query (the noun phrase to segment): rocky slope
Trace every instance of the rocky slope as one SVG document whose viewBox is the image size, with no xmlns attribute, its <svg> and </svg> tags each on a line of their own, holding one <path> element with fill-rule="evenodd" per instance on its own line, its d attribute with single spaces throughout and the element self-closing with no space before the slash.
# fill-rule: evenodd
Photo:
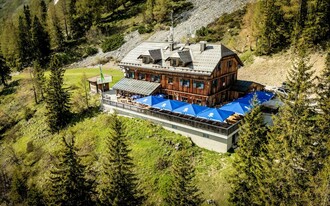
<svg viewBox="0 0 330 206">
<path fill-rule="evenodd" d="M 230 13 L 242 7 L 247 3 L 253 0 L 189 0 L 194 4 L 194 8 L 175 17 L 175 21 L 179 22 L 174 29 L 174 40 L 179 41 L 186 37 L 187 33 L 191 31 L 193 33 L 197 30 L 203 26 L 206 26 L 224 13 Z M 87 67 L 95 65 L 99 59 L 110 59 L 110 57 L 115 60 L 119 60 L 123 58 L 128 52 L 139 44 L 143 41 L 165 41 L 169 35 L 169 31 L 163 30 L 162 31 L 158 31 L 148 38 L 141 35 L 136 31 L 129 34 L 125 36 L 126 43 L 119 48 L 118 50 L 105 53 L 101 51 L 97 54 L 93 56 L 87 58 L 70 66 L 71 67 Z"/>
</svg>

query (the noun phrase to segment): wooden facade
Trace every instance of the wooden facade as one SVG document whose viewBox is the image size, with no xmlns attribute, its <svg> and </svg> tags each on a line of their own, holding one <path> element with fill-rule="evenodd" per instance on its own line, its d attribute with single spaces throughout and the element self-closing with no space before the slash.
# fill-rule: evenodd
<svg viewBox="0 0 330 206">
<path fill-rule="evenodd" d="M 234 95 L 231 91 L 231 87 L 237 79 L 238 68 L 243 65 L 237 55 L 222 45 L 207 45 L 205 42 L 199 47 L 188 46 L 186 49 L 185 46 L 178 46 L 176 50 L 168 49 L 162 44 L 158 50 L 154 48 L 157 43 L 151 43 L 140 46 L 141 48 L 135 49 L 119 64 L 124 71 L 127 78 L 143 81 L 157 82 L 161 84 L 160 92 L 166 95 L 171 99 L 212 107 L 220 105 L 232 99 Z M 139 54 L 144 49 L 150 52 Z M 146 48 L 151 45 L 153 49 Z"/>
<path fill-rule="evenodd" d="M 220 104 L 229 100 L 232 95 L 230 93 L 230 87 L 237 79 L 238 62 L 236 57 L 232 56 L 231 57 L 227 57 L 221 60 L 211 75 L 212 76 L 201 75 L 197 74 L 173 73 L 166 70 L 162 71 L 145 69 L 137 67 L 130 67 L 126 71 L 126 78 L 130 78 L 144 81 L 157 82 L 161 83 L 161 93 L 166 94 L 168 98 L 191 103 L 209 106 L 215 106 Z"/>
</svg>

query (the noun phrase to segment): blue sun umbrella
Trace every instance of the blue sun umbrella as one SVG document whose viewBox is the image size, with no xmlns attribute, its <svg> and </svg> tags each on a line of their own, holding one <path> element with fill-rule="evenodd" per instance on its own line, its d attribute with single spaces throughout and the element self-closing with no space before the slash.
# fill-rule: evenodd
<svg viewBox="0 0 330 206">
<path fill-rule="evenodd" d="M 253 92 L 248 94 L 243 97 L 236 100 L 235 101 L 235 102 L 239 102 L 247 104 L 251 104 L 252 102 L 252 101 L 254 94 L 256 94 L 259 105 L 260 104 L 264 102 L 269 101 L 274 95 L 273 93 L 269 92 L 259 91 L 255 91 L 257 92 Z"/>
<path fill-rule="evenodd" d="M 210 108 L 208 109 L 203 111 L 197 114 L 197 117 L 211 120 L 216 121 L 223 122 L 230 116 L 234 114 L 234 112 L 226 111 L 219 109 L 214 108 Z"/>
<path fill-rule="evenodd" d="M 151 106 L 152 106 L 161 102 L 165 101 L 165 99 L 153 96 L 148 96 L 146 97 L 140 98 L 135 100 L 135 102 L 146 105 Z"/>
<path fill-rule="evenodd" d="M 164 110 L 172 111 L 177 108 L 178 108 L 187 104 L 187 103 L 175 100 L 167 100 L 151 106 L 154 108 L 156 108 Z"/>
<path fill-rule="evenodd" d="M 207 107 L 194 104 L 189 104 L 185 105 L 174 110 L 172 111 L 178 113 L 192 116 L 196 116 L 199 113 L 209 108 Z"/>
<path fill-rule="evenodd" d="M 230 103 L 229 103 L 219 108 L 219 109 L 233 112 L 239 114 L 243 115 L 248 112 L 249 112 L 252 106 L 249 104 L 247 104 L 239 102 L 232 102 Z"/>
</svg>

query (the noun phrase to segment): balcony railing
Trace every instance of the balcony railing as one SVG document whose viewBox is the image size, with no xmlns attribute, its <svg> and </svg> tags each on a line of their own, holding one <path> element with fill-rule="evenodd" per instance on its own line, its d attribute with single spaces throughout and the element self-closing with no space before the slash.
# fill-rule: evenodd
<svg viewBox="0 0 330 206">
<path fill-rule="evenodd" d="M 136 112 L 150 116 L 158 118 L 172 122 L 174 122 L 201 129 L 212 132 L 221 134 L 227 136 L 228 136 L 237 130 L 239 126 L 239 121 L 234 124 L 219 123 L 210 121 L 208 122 L 204 122 L 196 120 L 196 118 L 187 116 L 179 116 L 169 112 L 161 110 L 151 109 L 142 108 L 135 105 L 126 104 L 112 101 L 111 100 L 103 99 L 103 104 L 110 105 L 118 108 L 122 108 L 128 110 Z M 216 124 L 212 124 L 212 123 L 216 123 Z M 219 125 L 215 125 L 217 124 L 221 124 Z"/>
</svg>

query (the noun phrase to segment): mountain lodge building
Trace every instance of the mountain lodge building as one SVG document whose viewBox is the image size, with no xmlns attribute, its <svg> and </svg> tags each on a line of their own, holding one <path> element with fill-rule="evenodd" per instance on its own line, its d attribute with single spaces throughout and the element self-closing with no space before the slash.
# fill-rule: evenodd
<svg viewBox="0 0 330 206">
<path fill-rule="evenodd" d="M 160 93 L 165 94 L 170 99 L 212 107 L 232 99 L 237 98 L 234 91 L 231 91 L 231 87 L 236 83 L 238 70 L 243 64 L 237 54 L 221 44 L 208 44 L 207 42 L 201 41 L 200 43 L 194 44 L 175 44 L 172 42 L 144 42 L 129 52 L 122 60 L 119 65 L 125 73 L 125 77 L 112 87 L 119 93 L 131 95 L 133 94 L 148 95 Z"/>
</svg>

